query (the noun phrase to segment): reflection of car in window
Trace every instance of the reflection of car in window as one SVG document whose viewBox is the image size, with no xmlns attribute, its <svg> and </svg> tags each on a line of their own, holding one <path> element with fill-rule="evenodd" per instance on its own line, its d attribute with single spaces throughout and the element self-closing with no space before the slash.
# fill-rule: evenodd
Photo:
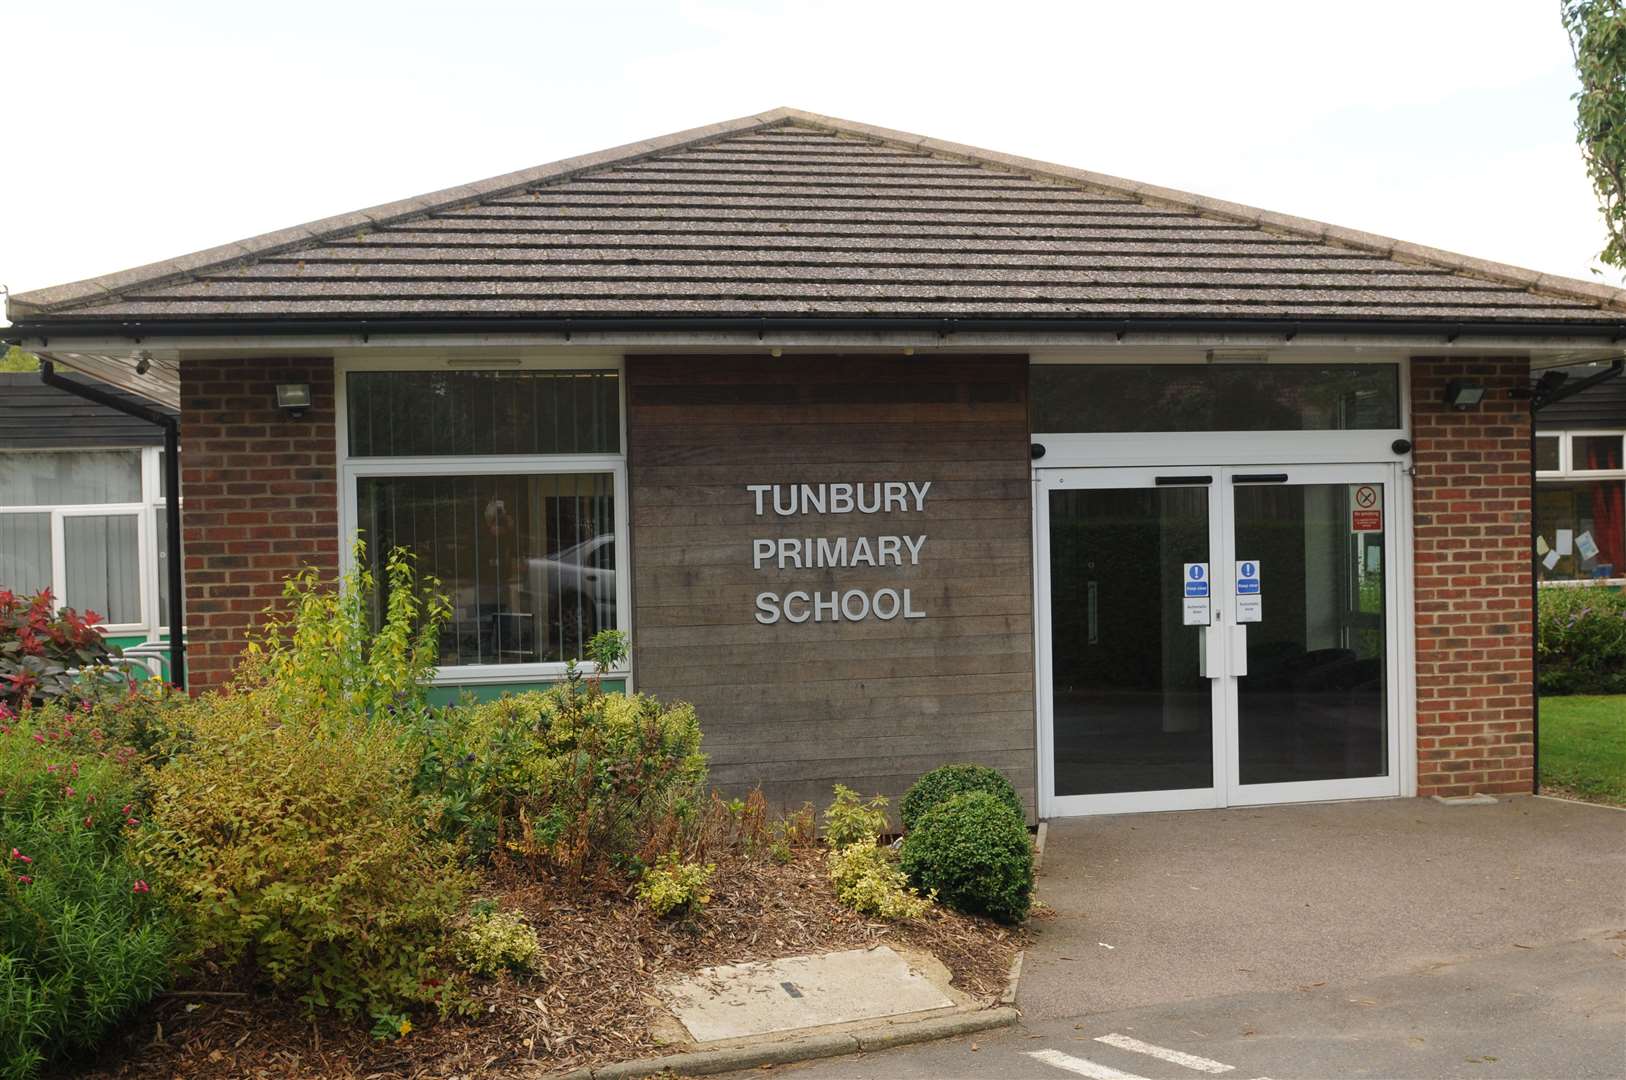
<svg viewBox="0 0 1626 1080">
<path fill-rule="evenodd" d="M 614 532 L 598 535 L 545 556 L 526 560 L 525 587 L 544 621 L 556 625 L 557 640 L 566 658 L 578 656 L 581 647 L 596 631 L 615 626 L 616 577 Z"/>
</svg>

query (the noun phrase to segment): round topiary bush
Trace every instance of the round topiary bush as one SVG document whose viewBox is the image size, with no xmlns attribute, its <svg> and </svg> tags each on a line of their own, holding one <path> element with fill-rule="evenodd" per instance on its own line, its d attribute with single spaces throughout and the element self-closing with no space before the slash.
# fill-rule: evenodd
<svg viewBox="0 0 1626 1080">
<path fill-rule="evenodd" d="M 920 777 L 905 795 L 900 805 L 901 820 L 905 831 L 913 828 L 920 817 L 934 807 L 957 795 L 973 791 L 988 792 L 1010 807 L 1018 817 L 1025 820 L 1025 809 L 1012 784 L 997 770 L 977 764 L 952 764 L 935 769 Z"/>
<path fill-rule="evenodd" d="M 937 901 L 967 913 L 983 914 L 1001 922 L 1013 924 L 1024 920 L 1030 908 L 1033 883 L 1033 851 L 1023 818 L 1001 799 L 985 790 L 957 794 L 925 812 L 903 839 L 899 866 L 922 892 L 935 891 Z"/>
</svg>

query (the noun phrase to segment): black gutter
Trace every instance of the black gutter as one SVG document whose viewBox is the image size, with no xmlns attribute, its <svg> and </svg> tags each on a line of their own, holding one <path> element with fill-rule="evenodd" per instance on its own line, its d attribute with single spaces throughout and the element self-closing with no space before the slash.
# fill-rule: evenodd
<svg viewBox="0 0 1626 1080">
<path fill-rule="evenodd" d="M 1532 533 L 1535 525 L 1535 496 L 1537 489 L 1536 446 L 1537 436 L 1536 413 L 1546 406 L 1576 395 L 1592 387 L 1620 376 L 1626 371 L 1626 359 L 1616 358 L 1609 369 L 1573 383 L 1567 380 L 1545 393 L 1538 388 L 1531 392 L 1530 421 L 1530 466 L 1532 501 L 1531 517 Z M 1540 695 L 1539 688 L 1539 594 L 1540 577 L 1532 547 L 1532 755 L 1533 793 L 1539 794 L 1541 789 L 1539 758 Z"/>
<path fill-rule="evenodd" d="M 167 572 L 169 596 L 169 627 L 170 683 L 184 690 L 186 685 L 183 624 L 184 614 L 184 597 L 182 581 L 182 561 L 178 418 L 83 383 L 57 375 L 52 362 L 42 358 L 40 364 L 41 379 L 44 384 L 164 428 L 165 476 L 168 492 L 165 502 L 165 515 L 169 552 Z"/>
<path fill-rule="evenodd" d="M 1441 337 L 1446 345 L 1464 336 L 1510 338 L 1557 335 L 1600 338 L 1612 343 L 1626 340 L 1626 322 L 1501 321 L 1489 322 L 1430 321 L 1180 318 L 1135 319 L 863 317 L 617 317 L 604 318 L 444 317 L 371 319 L 217 319 L 141 320 L 25 318 L 0 331 L 0 341 L 20 345 L 24 340 L 92 336 L 127 337 L 137 342 L 152 337 L 238 336 L 335 333 L 356 335 L 422 333 L 461 334 L 514 333 L 573 333 L 664 332 L 910 332 L 943 335 L 973 333 L 1111 333 L 1120 337 L 1133 333 L 1242 333 L 1281 334 L 1289 340 L 1302 333 L 1389 334 Z"/>
</svg>

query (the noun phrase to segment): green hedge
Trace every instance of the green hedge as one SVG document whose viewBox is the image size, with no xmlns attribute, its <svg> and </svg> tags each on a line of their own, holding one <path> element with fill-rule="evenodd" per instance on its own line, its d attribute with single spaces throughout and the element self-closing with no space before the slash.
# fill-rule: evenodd
<svg viewBox="0 0 1626 1080">
<path fill-rule="evenodd" d="M 1012 924 L 1022 922 L 1030 908 L 1034 874 L 1032 845 L 1022 818 L 996 796 L 984 790 L 955 795 L 925 813 L 903 839 L 899 864 L 914 886 L 955 909 Z"/>
<path fill-rule="evenodd" d="M 1008 806 L 1025 822 L 1026 810 L 1012 784 L 999 772 L 989 767 L 973 764 L 952 764 L 935 769 L 921 776 L 905 795 L 900 805 L 900 814 L 903 827 L 907 832 L 929 810 L 956 795 L 972 791 L 987 791 Z"/>
<path fill-rule="evenodd" d="M 1600 586 L 1548 587 L 1538 589 L 1539 606 L 1537 651 L 1539 688 L 1545 694 L 1603 694 L 1626 693 L 1626 593 Z"/>
</svg>

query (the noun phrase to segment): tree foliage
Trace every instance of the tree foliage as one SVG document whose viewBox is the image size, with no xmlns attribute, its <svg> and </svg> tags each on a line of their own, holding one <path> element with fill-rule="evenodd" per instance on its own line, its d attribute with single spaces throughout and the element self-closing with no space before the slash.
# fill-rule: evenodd
<svg viewBox="0 0 1626 1080">
<path fill-rule="evenodd" d="M 1620 0 L 1561 0 L 1562 20 L 1570 39 L 1581 90 L 1573 96 L 1577 109 L 1576 131 L 1606 224 L 1609 238 L 1599 257 L 1603 263 L 1626 270 L 1626 9 Z"/>
<path fill-rule="evenodd" d="M 31 372 L 38 369 L 38 359 L 33 354 L 27 353 L 15 346 L 11 346 L 0 358 L 0 372 Z"/>
</svg>

